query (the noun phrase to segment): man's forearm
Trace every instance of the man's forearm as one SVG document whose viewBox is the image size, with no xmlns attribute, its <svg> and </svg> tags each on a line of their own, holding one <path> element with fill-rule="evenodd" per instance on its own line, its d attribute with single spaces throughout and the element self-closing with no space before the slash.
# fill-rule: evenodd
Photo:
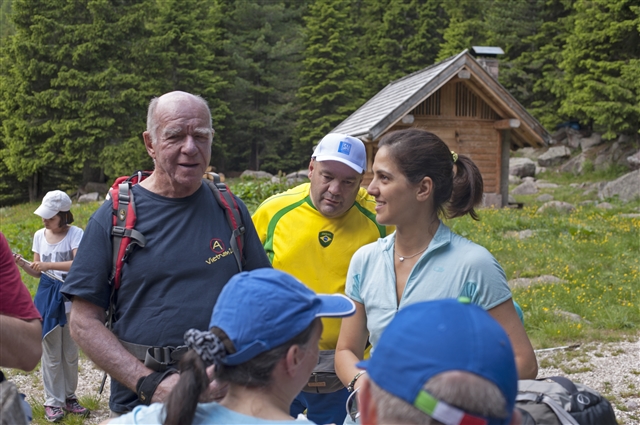
<svg viewBox="0 0 640 425">
<path fill-rule="evenodd" d="M 0 315 L 0 366 L 4 367 L 21 369 L 25 371 L 30 371 L 34 369 L 40 360 L 42 352 L 42 329 L 40 320 L 36 319 L 28 320 L 24 320 L 4 315 Z"/>
<path fill-rule="evenodd" d="M 72 306 L 70 324 L 70 329 L 72 337 L 85 354 L 98 366 L 105 371 L 113 378 L 133 391 L 136 391 L 136 384 L 139 378 L 150 374 L 153 371 L 147 368 L 124 348 L 113 333 L 104 326 L 105 316 L 103 309 L 85 300 L 74 297 Z"/>
</svg>

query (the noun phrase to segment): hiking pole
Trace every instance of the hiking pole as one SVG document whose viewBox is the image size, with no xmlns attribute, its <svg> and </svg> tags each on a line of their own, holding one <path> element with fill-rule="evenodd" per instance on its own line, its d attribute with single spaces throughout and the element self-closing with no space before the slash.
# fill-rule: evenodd
<svg viewBox="0 0 640 425">
<path fill-rule="evenodd" d="M 107 377 L 107 373 L 105 372 L 103 372 L 103 375 L 101 383 L 99 390 L 99 393 L 101 396 L 102 392 L 103 392 Z"/>
</svg>

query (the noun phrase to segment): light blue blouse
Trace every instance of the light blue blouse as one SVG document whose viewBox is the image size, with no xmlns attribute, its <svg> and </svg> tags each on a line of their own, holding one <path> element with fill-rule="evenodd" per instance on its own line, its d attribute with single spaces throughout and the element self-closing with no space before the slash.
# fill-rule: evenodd
<svg viewBox="0 0 640 425">
<path fill-rule="evenodd" d="M 474 303 L 488 310 L 501 304 L 512 297 L 504 271 L 494 257 L 484 248 L 454 233 L 441 222 L 428 248 L 421 256 L 412 269 L 399 303 L 397 299 L 394 266 L 394 255 L 395 233 L 364 246 L 357 251 L 352 258 L 347 276 L 346 295 L 365 306 L 370 341 L 374 350 L 382 332 L 400 309 L 415 302 L 446 298 L 468 297 Z"/>
</svg>

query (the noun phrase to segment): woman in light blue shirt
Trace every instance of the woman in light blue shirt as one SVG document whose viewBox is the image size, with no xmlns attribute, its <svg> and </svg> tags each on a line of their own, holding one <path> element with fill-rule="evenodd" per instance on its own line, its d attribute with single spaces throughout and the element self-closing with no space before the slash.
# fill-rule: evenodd
<svg viewBox="0 0 640 425">
<path fill-rule="evenodd" d="M 440 217 L 455 218 L 468 214 L 478 220 L 475 208 L 482 201 L 483 189 L 482 175 L 470 158 L 454 153 L 436 135 L 420 129 L 408 129 L 392 132 L 381 139 L 373 166 L 374 177 L 367 191 L 376 198 L 376 219 L 379 224 L 396 226 L 396 232 L 358 250 L 353 256 L 347 276 L 346 293 L 356 304 L 356 315 L 343 320 L 336 352 L 336 371 L 344 384 L 357 389 L 360 371 L 355 365 L 363 356 L 366 342 L 368 337 L 374 350 L 380 335 L 399 309 L 416 302 L 444 298 L 466 297 L 486 310 L 504 327 L 512 342 L 520 379 L 536 378 L 537 372 L 537 361 L 532 347 L 516 311 L 503 269 L 486 249 L 454 233 L 440 221 Z"/>
</svg>

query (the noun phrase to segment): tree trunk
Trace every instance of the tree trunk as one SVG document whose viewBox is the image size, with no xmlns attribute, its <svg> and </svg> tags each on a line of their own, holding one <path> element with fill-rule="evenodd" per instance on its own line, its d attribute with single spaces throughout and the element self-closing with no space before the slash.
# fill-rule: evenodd
<svg viewBox="0 0 640 425">
<path fill-rule="evenodd" d="M 29 193 L 29 201 L 32 202 L 37 202 L 39 199 L 39 172 L 38 174 L 37 172 L 33 174 L 29 180 L 29 185 L 28 189 Z"/>
</svg>

